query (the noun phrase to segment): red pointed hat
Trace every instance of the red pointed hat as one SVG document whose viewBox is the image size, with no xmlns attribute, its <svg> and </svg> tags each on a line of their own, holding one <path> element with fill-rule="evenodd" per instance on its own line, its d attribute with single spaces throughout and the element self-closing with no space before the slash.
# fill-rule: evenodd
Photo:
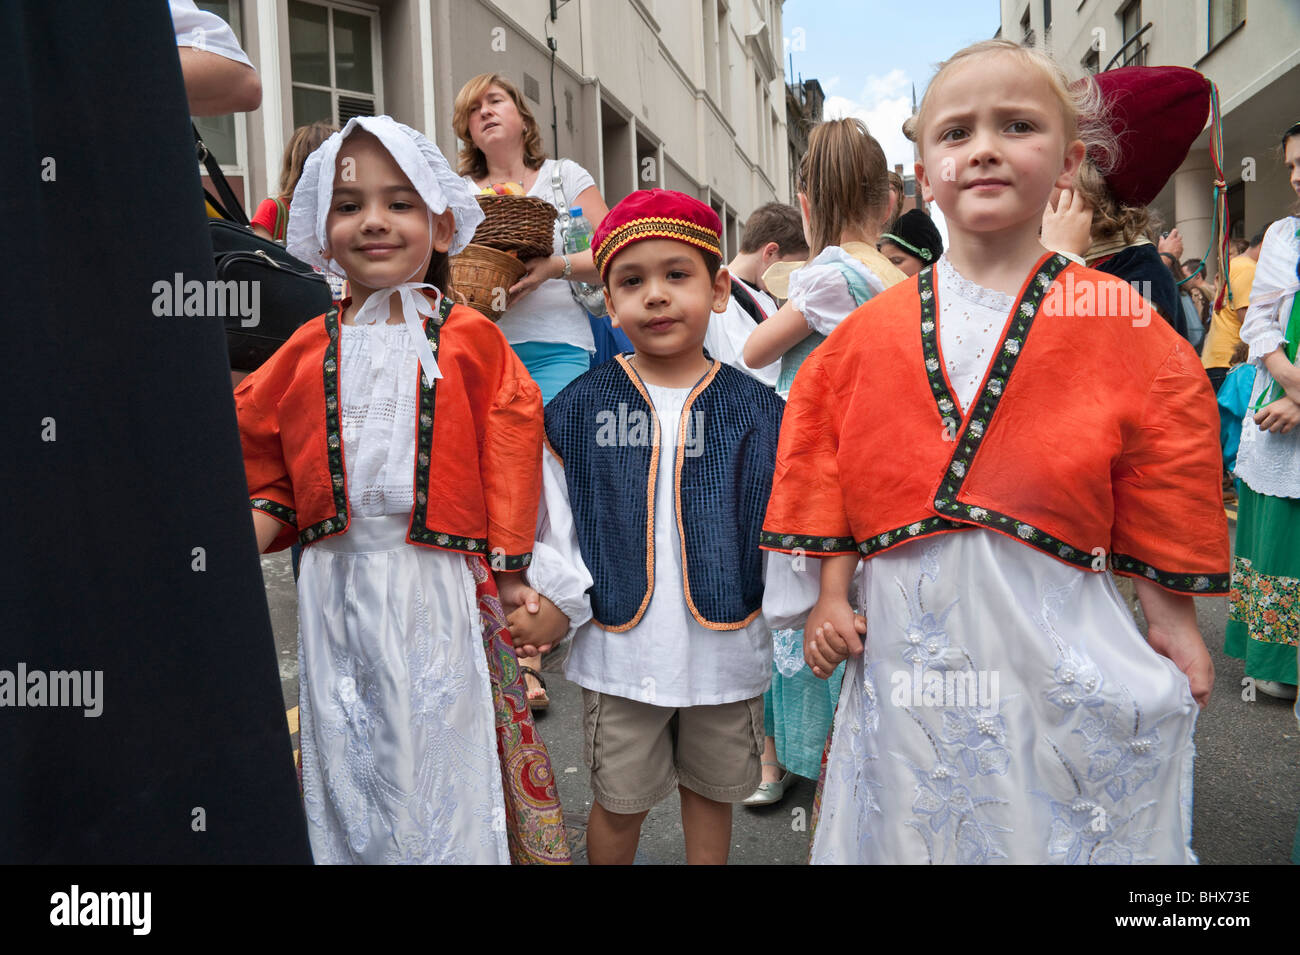
<svg viewBox="0 0 1300 955">
<path fill-rule="evenodd" d="M 1109 112 L 1109 125 L 1118 138 L 1120 156 L 1105 179 L 1115 197 L 1124 204 L 1144 206 L 1152 201 L 1184 160 L 1192 144 L 1205 126 L 1210 112 L 1211 82 L 1196 70 L 1174 66 L 1152 67 L 1132 66 L 1107 71 L 1094 76 Z"/>
<path fill-rule="evenodd" d="M 595 264 L 604 281 L 614 256 L 631 243 L 648 239 L 671 239 L 688 243 L 721 258 L 721 223 L 717 214 L 707 205 L 683 193 L 662 189 L 634 191 L 611 209 L 595 231 L 592 243 Z"/>
</svg>

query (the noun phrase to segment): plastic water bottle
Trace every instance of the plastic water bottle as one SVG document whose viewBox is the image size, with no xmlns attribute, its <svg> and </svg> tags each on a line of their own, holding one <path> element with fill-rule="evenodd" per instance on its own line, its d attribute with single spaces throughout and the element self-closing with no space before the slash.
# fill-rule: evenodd
<svg viewBox="0 0 1300 955">
<path fill-rule="evenodd" d="M 569 210 L 570 219 L 564 241 L 564 250 L 567 255 L 588 250 L 591 245 L 594 229 L 591 223 L 584 215 L 581 207 L 574 207 Z M 580 294 L 585 295 L 600 294 L 600 287 L 586 283 L 574 282 Z"/>
</svg>

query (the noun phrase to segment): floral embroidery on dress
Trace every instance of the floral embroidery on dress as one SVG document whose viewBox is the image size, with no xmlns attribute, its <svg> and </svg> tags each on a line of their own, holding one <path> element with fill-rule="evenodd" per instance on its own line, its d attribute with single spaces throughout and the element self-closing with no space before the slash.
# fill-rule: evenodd
<svg viewBox="0 0 1300 955">
<path fill-rule="evenodd" d="M 1139 863 L 1152 860 L 1147 854 L 1151 830 L 1137 825 L 1156 804 L 1153 800 L 1133 807 L 1131 797 L 1157 777 L 1165 754 L 1157 724 L 1177 714 L 1169 713 L 1154 725 L 1146 725 L 1142 710 L 1127 688 L 1119 684 L 1110 690 L 1098 665 L 1083 651 L 1065 645 L 1054 627 L 1084 578 L 1078 576 L 1064 585 L 1044 590 L 1035 622 L 1055 646 L 1059 659 L 1044 695 L 1058 714 L 1060 732 L 1047 741 L 1071 781 L 1073 793 L 1034 793 L 1048 803 L 1053 817 L 1046 844 L 1050 855 L 1062 856 L 1067 864 Z"/>
<path fill-rule="evenodd" d="M 928 693 L 942 683 L 946 688 L 962 678 L 964 685 L 974 686 L 977 669 L 969 654 L 953 647 L 945 624 L 958 602 L 956 598 L 938 614 L 924 607 L 923 584 L 938 581 L 940 545 L 931 543 L 922 556 L 920 574 L 911 591 L 896 579 L 909 615 L 900 659 L 912 672 L 900 676 L 910 684 L 905 688 L 896 676 L 892 702 L 910 697 L 910 705 L 901 706 L 926 738 L 936 758 L 932 766 L 921 766 L 899 753 L 890 753 L 910 769 L 916 782 L 912 807 L 914 818 L 906 823 L 922 837 L 931 862 L 981 863 L 1007 857 L 998 835 L 1012 830 L 980 817 L 982 807 L 1006 804 L 1006 800 L 982 793 L 981 777 L 1007 774 L 1011 759 L 1006 720 L 997 713 L 997 699 L 982 700 L 965 692 L 933 702 Z M 917 699 L 919 684 L 926 684 L 926 699 Z M 950 848 L 956 859 L 949 859 Z"/>
<path fill-rule="evenodd" d="M 773 631 L 773 644 L 774 664 L 778 672 L 786 678 L 792 678 L 806 666 L 803 650 L 802 630 L 782 629 Z"/>
</svg>

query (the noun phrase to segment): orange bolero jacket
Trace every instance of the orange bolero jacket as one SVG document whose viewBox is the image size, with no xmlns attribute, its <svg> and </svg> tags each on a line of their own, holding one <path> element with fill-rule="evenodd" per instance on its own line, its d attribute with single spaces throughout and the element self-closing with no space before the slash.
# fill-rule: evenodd
<svg viewBox="0 0 1300 955">
<path fill-rule="evenodd" d="M 428 388 L 420 374 L 417 420 L 410 422 L 416 432 L 415 499 L 407 540 L 413 544 L 486 556 L 495 570 L 518 570 L 529 563 L 536 528 L 543 433 L 542 394 L 499 330 L 478 312 L 443 299 L 438 315 L 425 321 L 426 332 L 443 377 Z M 281 550 L 297 540 L 305 544 L 347 531 L 349 521 L 346 466 L 340 422 L 338 341 L 340 311 L 346 301 L 298 329 L 267 363 L 241 382 L 234 392 L 251 505 L 285 525 L 268 550 Z"/>
<path fill-rule="evenodd" d="M 980 389 L 963 416 L 947 378 L 939 341 L 937 297 L 930 269 L 884 292 L 851 314 L 801 366 L 790 396 L 780 438 L 775 478 L 761 540 L 764 549 L 821 555 L 856 553 L 867 558 L 924 536 L 984 526 L 1083 569 L 1145 577 L 1174 592 L 1226 595 L 1229 583 L 1229 542 L 1222 500 L 1218 410 L 1211 387 L 1192 348 L 1125 282 L 1049 254 L 1042 259 L 1022 288 Z"/>
</svg>

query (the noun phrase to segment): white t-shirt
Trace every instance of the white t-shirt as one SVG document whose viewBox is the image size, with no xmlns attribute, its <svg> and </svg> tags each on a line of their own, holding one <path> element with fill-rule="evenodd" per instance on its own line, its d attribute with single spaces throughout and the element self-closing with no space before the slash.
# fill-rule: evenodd
<svg viewBox="0 0 1300 955">
<path fill-rule="evenodd" d="M 780 372 L 781 362 L 779 358 L 770 364 L 757 369 L 750 368 L 743 360 L 743 349 L 748 336 L 759 326 L 741 307 L 733 294 L 729 300 L 726 311 L 722 313 L 711 313 L 704 346 L 709 355 L 721 361 L 749 374 L 769 387 L 775 388 Z M 733 276 L 739 282 L 750 292 L 769 318 L 777 311 L 776 302 L 764 292 Z"/>
<path fill-rule="evenodd" d="M 591 352 L 596 351 L 586 312 L 573 300 L 567 280 L 557 279 L 544 282 L 505 312 L 498 324 L 510 344 L 537 342 L 571 344 Z M 537 172 L 536 181 L 527 195 L 545 200 L 563 212 L 574 205 L 579 194 L 596 184 L 585 168 L 570 160 L 559 161 L 560 183 L 565 205 L 561 207 L 557 202 L 552 180 L 557 162 L 547 158 Z M 560 254 L 564 250 L 558 217 L 553 236 L 553 254 Z M 469 176 L 464 176 L 472 190 L 477 193 L 481 187 Z M 599 224 L 592 220 L 593 228 Z"/>
<path fill-rule="evenodd" d="M 219 17 L 214 14 L 198 9 L 193 0 L 169 0 L 169 4 L 177 46 L 186 46 L 214 53 L 252 67 L 250 61 L 240 46 L 230 26 Z"/>
<path fill-rule="evenodd" d="M 746 700 L 761 695 L 771 682 L 772 636 L 761 614 L 734 632 L 706 629 L 693 618 L 685 603 L 680 538 L 675 512 L 675 453 L 680 417 L 691 388 L 670 388 L 645 384 L 660 421 L 660 452 L 654 514 L 654 590 L 644 614 L 637 624 L 625 632 L 606 632 L 591 619 L 589 589 L 592 577 L 583 563 L 572 519 L 563 469 L 552 453 L 545 452 L 539 536 L 527 575 L 530 584 L 564 611 L 576 628 L 565 663 L 565 677 L 587 689 L 666 707 L 713 705 Z"/>
</svg>

